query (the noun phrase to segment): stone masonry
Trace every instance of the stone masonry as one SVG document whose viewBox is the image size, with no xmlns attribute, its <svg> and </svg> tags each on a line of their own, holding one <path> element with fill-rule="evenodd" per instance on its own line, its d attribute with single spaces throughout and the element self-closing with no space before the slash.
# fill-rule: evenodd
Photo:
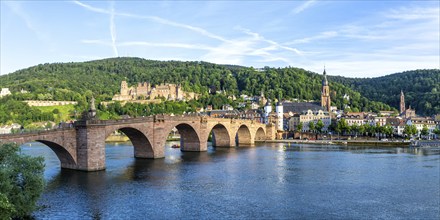
<svg viewBox="0 0 440 220">
<path fill-rule="evenodd" d="M 0 142 L 14 142 L 20 144 L 28 142 L 37 141 L 46 145 L 52 149 L 60 160 L 62 168 L 88 171 L 105 170 L 105 139 L 117 129 L 128 136 L 134 147 L 134 156 L 137 158 L 164 158 L 165 144 L 168 135 L 175 126 L 181 135 L 180 147 L 182 151 L 206 151 L 208 139 L 212 131 L 212 144 L 216 147 L 234 147 L 238 144 L 240 146 L 253 146 L 256 141 L 274 140 L 274 125 L 266 125 L 255 121 L 247 120 L 216 118 L 201 116 L 182 116 L 156 115 L 149 117 L 136 118 L 117 120 L 91 120 L 75 122 L 74 127 L 33 133 L 0 135 Z"/>
</svg>

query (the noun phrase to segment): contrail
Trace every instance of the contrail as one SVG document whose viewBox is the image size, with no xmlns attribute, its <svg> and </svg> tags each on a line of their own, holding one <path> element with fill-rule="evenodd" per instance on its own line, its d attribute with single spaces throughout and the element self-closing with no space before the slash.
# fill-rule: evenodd
<svg viewBox="0 0 440 220">
<path fill-rule="evenodd" d="M 115 14 L 114 9 L 114 2 L 111 2 L 110 17 L 110 32 L 111 36 L 112 44 L 113 51 L 115 56 L 118 57 L 118 52 L 116 44 L 116 29 L 114 21 Z"/>
</svg>

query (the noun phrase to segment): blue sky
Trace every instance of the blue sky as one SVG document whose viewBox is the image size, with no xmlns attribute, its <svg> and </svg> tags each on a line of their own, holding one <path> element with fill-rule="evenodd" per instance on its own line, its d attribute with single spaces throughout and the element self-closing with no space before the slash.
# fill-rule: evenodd
<svg viewBox="0 0 440 220">
<path fill-rule="evenodd" d="M 298 67 L 321 73 L 325 64 L 328 74 L 352 77 L 374 77 L 407 70 L 420 69 L 440 68 L 440 1 L 174 1 L 2 1 L 1 0 L 1 65 L 0 74 L 6 74 L 24 68 L 42 63 L 87 61 L 97 59 L 122 56 L 139 57 L 156 60 L 175 60 L 206 61 L 221 64 L 233 64 L 257 67 L 283 67 L 287 66 Z"/>
</svg>

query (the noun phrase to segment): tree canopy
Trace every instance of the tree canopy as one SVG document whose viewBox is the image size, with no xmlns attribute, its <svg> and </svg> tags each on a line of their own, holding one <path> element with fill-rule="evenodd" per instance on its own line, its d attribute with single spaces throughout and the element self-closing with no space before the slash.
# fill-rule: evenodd
<svg viewBox="0 0 440 220">
<path fill-rule="evenodd" d="M 15 144 L 4 144 L 0 146 L 0 219 L 21 218 L 30 215 L 36 208 L 36 203 L 43 191 L 44 187 L 44 161 L 42 157 L 33 157 L 25 155 L 19 153 L 20 148 Z"/>
<path fill-rule="evenodd" d="M 78 110 L 85 107 L 93 95 L 97 102 L 111 100 L 112 96 L 119 92 L 121 80 L 126 80 L 130 86 L 142 82 L 147 81 L 155 85 L 162 83 L 170 83 L 181 84 L 184 90 L 196 92 L 209 99 L 208 94 L 209 90 L 221 91 L 224 96 L 247 94 L 245 95 L 259 95 L 263 90 L 266 97 L 273 100 L 276 98 L 306 100 L 320 100 L 322 75 L 294 67 L 256 69 L 249 67 L 226 65 L 220 65 L 204 62 L 159 61 L 147 60 L 139 58 L 112 58 L 86 62 L 42 64 L 17 71 L 7 75 L 0 76 L 0 87 L 8 87 L 13 92 L 12 99 L 17 100 L 56 100 L 79 101 Z M 342 83 L 330 80 L 330 85 L 332 104 L 341 109 L 348 105 L 355 111 L 367 111 L 394 110 L 390 106 L 377 101 L 372 101 Z M 220 96 L 211 101 L 217 105 L 225 102 Z M 346 94 L 350 96 L 349 102 L 342 97 Z M 29 93 L 19 93 L 23 89 Z"/>
</svg>

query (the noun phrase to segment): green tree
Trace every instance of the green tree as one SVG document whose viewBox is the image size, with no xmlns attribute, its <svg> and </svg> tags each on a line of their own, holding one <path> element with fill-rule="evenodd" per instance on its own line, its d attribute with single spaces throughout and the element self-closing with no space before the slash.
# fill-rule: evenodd
<svg viewBox="0 0 440 220">
<path fill-rule="evenodd" d="M 310 121 L 309 124 L 309 130 L 310 132 L 314 132 L 315 130 L 315 125 L 313 121 Z"/>
<path fill-rule="evenodd" d="M 421 135 L 426 137 L 429 133 L 427 125 L 425 124 L 422 129 L 421 131 Z"/>
<path fill-rule="evenodd" d="M 405 125 L 403 133 L 409 137 L 412 137 L 413 135 L 417 134 L 417 129 L 415 125 Z"/>
<path fill-rule="evenodd" d="M 11 218 L 22 218 L 31 214 L 36 208 L 36 203 L 43 191 L 44 187 L 44 161 L 42 157 L 33 157 L 25 155 L 19 153 L 20 149 L 18 145 L 14 144 L 4 144 L 0 146 L 0 216 L 5 219 L 3 215 L 7 215 L 6 219 Z"/>
<path fill-rule="evenodd" d="M 297 128 L 296 128 L 298 132 L 302 132 L 303 126 L 303 122 L 300 122 L 297 126 Z"/>
<path fill-rule="evenodd" d="M 366 128 L 364 124 L 363 124 L 359 126 L 358 130 L 360 135 L 363 136 L 365 134 Z"/>
<path fill-rule="evenodd" d="M 348 124 L 344 118 L 341 118 L 337 123 L 337 130 L 341 132 L 348 132 L 348 128 L 349 128 Z"/>
<path fill-rule="evenodd" d="M 433 133 L 437 135 L 437 139 L 439 135 L 440 137 L 440 130 L 437 126 L 433 131 Z"/>
<path fill-rule="evenodd" d="M 324 124 L 322 120 L 320 118 L 316 124 L 316 126 L 315 126 L 317 131 L 320 133 L 321 133 L 324 126 Z"/>
<path fill-rule="evenodd" d="M 388 124 L 386 124 L 383 128 L 383 133 L 387 136 L 391 136 L 393 134 L 394 130 L 392 126 Z"/>
</svg>

